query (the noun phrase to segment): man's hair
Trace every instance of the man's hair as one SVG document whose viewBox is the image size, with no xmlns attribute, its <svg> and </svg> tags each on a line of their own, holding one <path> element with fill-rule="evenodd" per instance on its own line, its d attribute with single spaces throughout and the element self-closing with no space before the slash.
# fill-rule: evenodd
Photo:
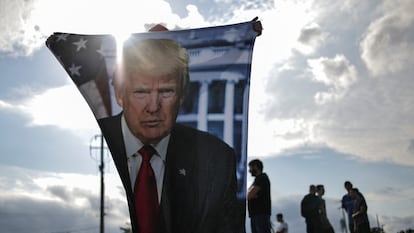
<svg viewBox="0 0 414 233">
<path fill-rule="evenodd" d="M 347 186 L 353 187 L 352 183 L 349 181 L 345 181 L 344 184 L 345 188 Z"/>
<path fill-rule="evenodd" d="M 169 39 L 147 39 L 139 41 L 126 41 L 123 47 L 121 64 L 115 75 L 114 82 L 115 87 L 122 86 L 123 78 L 131 74 L 137 73 L 149 76 L 170 75 L 177 77 L 178 88 L 177 93 L 180 97 L 185 96 L 189 85 L 189 73 L 188 69 L 189 57 L 186 49 L 180 46 L 176 41 Z"/>
<path fill-rule="evenodd" d="M 251 160 L 248 165 L 251 166 L 256 166 L 261 172 L 263 169 L 263 165 L 262 161 L 261 161 L 258 159 L 253 159 L 255 160 Z"/>
<path fill-rule="evenodd" d="M 352 188 L 351 190 L 360 196 L 361 196 L 361 194 L 358 188 Z"/>
<path fill-rule="evenodd" d="M 324 185 L 320 184 L 319 183 L 316 187 L 317 190 L 321 190 L 324 189 Z"/>
<path fill-rule="evenodd" d="M 309 190 L 310 192 L 313 191 L 311 192 L 316 192 L 316 186 L 312 184 L 310 185 L 309 186 Z"/>
<path fill-rule="evenodd" d="M 281 213 L 279 213 L 275 216 L 278 218 L 283 219 L 283 214 Z"/>
</svg>

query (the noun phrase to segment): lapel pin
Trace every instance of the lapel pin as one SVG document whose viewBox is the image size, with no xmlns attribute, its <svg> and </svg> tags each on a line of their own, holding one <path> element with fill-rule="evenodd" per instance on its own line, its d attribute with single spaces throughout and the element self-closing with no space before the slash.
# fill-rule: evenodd
<svg viewBox="0 0 414 233">
<path fill-rule="evenodd" d="M 186 176 L 186 171 L 183 167 L 182 169 L 179 169 L 179 174 L 185 176 Z"/>
</svg>

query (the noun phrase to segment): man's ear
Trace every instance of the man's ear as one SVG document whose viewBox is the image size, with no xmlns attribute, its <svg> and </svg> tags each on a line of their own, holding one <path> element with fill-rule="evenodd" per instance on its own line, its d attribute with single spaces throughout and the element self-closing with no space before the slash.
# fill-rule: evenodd
<svg viewBox="0 0 414 233">
<path fill-rule="evenodd" d="M 122 92 L 124 91 L 120 90 L 119 91 L 120 87 L 115 87 L 115 96 L 117 104 L 122 108 L 123 108 L 123 94 Z"/>
</svg>

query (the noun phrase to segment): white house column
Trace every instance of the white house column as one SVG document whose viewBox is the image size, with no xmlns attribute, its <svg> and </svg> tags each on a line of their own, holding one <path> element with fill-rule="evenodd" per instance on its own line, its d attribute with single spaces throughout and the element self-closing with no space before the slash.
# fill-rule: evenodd
<svg viewBox="0 0 414 233">
<path fill-rule="evenodd" d="M 205 80 L 204 80 L 199 83 L 201 84 L 199 96 L 198 108 L 197 127 L 198 129 L 203 131 L 207 131 L 208 127 L 207 115 L 208 113 L 208 86 L 210 82 Z"/>
<path fill-rule="evenodd" d="M 235 84 L 237 81 L 237 79 L 233 78 L 234 74 L 232 75 L 228 75 L 231 77 L 227 77 L 227 79 L 225 91 L 225 105 L 224 110 L 225 108 L 224 117 L 224 125 L 223 140 L 229 144 L 231 146 L 233 146 L 234 140 L 233 141 L 234 115 L 234 102 L 235 88 Z"/>
</svg>

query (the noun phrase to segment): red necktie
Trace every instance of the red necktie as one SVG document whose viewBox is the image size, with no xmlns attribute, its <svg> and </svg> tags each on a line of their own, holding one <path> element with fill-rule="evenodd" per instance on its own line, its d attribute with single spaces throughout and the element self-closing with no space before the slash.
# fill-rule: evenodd
<svg viewBox="0 0 414 233">
<path fill-rule="evenodd" d="M 156 228 L 157 221 L 159 212 L 159 207 L 157 189 L 156 181 L 153 170 L 151 166 L 150 161 L 152 155 L 156 153 L 155 149 L 149 145 L 145 145 L 138 151 L 142 156 L 142 160 L 138 175 L 137 175 L 134 188 L 135 203 L 135 207 L 139 233 L 154 233 Z"/>
</svg>

